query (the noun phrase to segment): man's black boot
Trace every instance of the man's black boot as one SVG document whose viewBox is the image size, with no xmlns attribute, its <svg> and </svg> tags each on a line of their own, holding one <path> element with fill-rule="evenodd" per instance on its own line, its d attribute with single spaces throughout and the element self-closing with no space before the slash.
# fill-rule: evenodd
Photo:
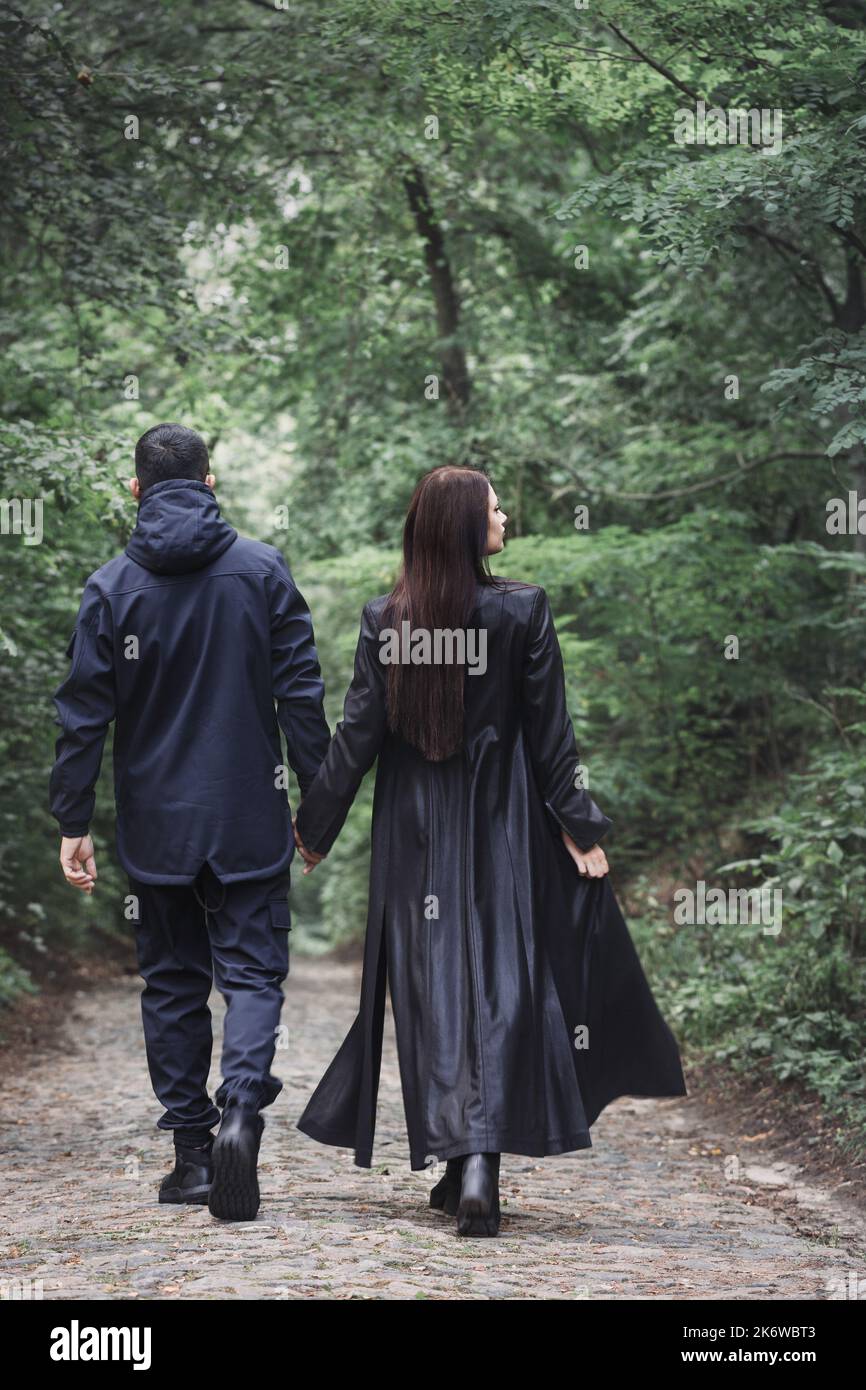
<svg viewBox="0 0 866 1390">
<path fill-rule="evenodd" d="M 465 1156 L 461 1156 L 447 1160 L 445 1174 L 431 1190 L 429 1199 L 431 1207 L 442 1211 L 449 1216 L 455 1216 L 459 1203 L 462 1168 Z"/>
<path fill-rule="evenodd" d="M 498 1233 L 500 1220 L 499 1190 L 498 1185 L 500 1158 L 499 1153 L 479 1153 L 466 1156 L 463 1163 L 459 1204 L 457 1210 L 457 1226 L 459 1235 L 482 1236 L 494 1236 Z"/>
<path fill-rule="evenodd" d="M 159 1202 L 177 1204 L 203 1204 L 207 1202 L 213 1174 L 212 1155 L 213 1137 L 199 1146 L 186 1145 L 181 1141 L 175 1141 L 175 1168 L 163 1178 L 159 1191 Z"/>
<path fill-rule="evenodd" d="M 239 1221 L 254 1220 L 259 1207 L 260 1196 L 257 1178 L 257 1161 L 264 1120 L 256 1108 L 230 1096 L 226 1103 L 220 1127 L 213 1146 L 213 1177 L 208 1198 L 208 1206 L 212 1215 L 225 1220 Z"/>
</svg>

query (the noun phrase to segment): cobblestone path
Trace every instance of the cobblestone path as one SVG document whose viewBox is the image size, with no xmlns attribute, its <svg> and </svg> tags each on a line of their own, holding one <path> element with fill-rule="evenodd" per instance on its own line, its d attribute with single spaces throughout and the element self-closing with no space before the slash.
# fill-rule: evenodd
<svg viewBox="0 0 866 1390">
<path fill-rule="evenodd" d="M 235 1225 L 213 1221 L 206 1208 L 159 1207 L 155 1192 L 171 1158 L 171 1138 L 154 1128 L 159 1109 L 150 1091 L 140 1026 L 138 978 L 124 977 L 72 996 L 65 1017 L 38 1049 L 6 1054 L 0 1104 L 0 1278 L 5 1298 L 16 1280 L 41 1280 L 42 1298 L 107 1299 L 415 1299 L 828 1299 L 837 1283 L 866 1278 L 866 1221 L 861 1210 L 828 1187 L 810 1184 L 808 1171 L 774 1159 L 754 1135 L 723 1132 L 697 1096 L 671 1101 L 620 1099 L 593 1126 L 593 1149 L 542 1161 L 507 1155 L 502 1160 L 503 1227 L 496 1240 L 460 1239 L 451 1220 L 428 1208 L 428 1191 L 438 1174 L 410 1173 L 392 1023 L 387 1015 L 374 1169 L 356 1169 L 348 1152 L 317 1144 L 296 1130 L 293 1123 L 351 1023 L 357 1004 L 359 968 L 357 964 L 293 956 L 284 1009 L 288 1046 L 279 1048 L 274 1069 L 285 1081 L 284 1091 L 268 1111 L 261 1156 L 262 1205 L 256 1222 Z M 213 997 L 217 1059 L 222 1000 Z"/>
</svg>

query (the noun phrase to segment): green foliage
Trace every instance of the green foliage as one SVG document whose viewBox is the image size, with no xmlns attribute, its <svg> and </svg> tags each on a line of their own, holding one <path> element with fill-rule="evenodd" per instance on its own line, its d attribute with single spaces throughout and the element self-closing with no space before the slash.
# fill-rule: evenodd
<svg viewBox="0 0 866 1390">
<path fill-rule="evenodd" d="M 829 941 L 843 946 L 852 956 L 862 954 L 866 904 L 866 723 L 858 722 L 842 747 L 829 749 L 813 759 L 807 774 L 791 777 L 787 799 L 774 814 L 761 816 L 744 823 L 744 829 L 770 841 L 770 848 L 760 856 L 754 866 L 771 888 L 780 888 L 784 895 L 786 919 L 798 930 L 817 941 Z M 849 689 L 829 692 L 837 706 L 859 704 L 861 715 L 866 709 L 864 694 Z"/>
<path fill-rule="evenodd" d="M 657 985 L 668 1017 L 680 1037 L 742 1074 L 795 1086 L 800 1094 L 813 1091 L 841 1122 L 840 1137 L 854 1148 L 862 1148 L 866 1132 L 866 1078 L 862 1046 L 866 1015 L 866 964 L 861 937 L 866 910 L 866 824 L 866 725 L 856 718 L 845 727 L 845 743 L 816 755 L 807 774 L 792 776 L 779 806 L 742 824 L 753 850 L 748 857 L 707 869 L 707 883 L 725 889 L 757 886 L 782 893 L 778 935 L 749 924 L 672 925 L 671 892 L 662 892 L 651 869 L 635 887 L 647 910 L 632 923 L 644 963 Z M 866 703 L 861 692 L 830 691 L 835 699 L 861 709 Z"/>
<path fill-rule="evenodd" d="M 866 29 L 856 6 L 780 0 L 600 0 L 586 10 L 512 0 L 469 0 L 435 9 L 419 0 L 233 4 L 137 6 L 123 0 L 4 14 L 0 137 L 4 151 L 0 499 L 40 499 L 45 510 L 42 544 L 0 534 L 0 999 L 12 999 L 55 946 L 89 949 L 107 933 L 123 932 L 123 880 L 114 863 L 109 757 L 96 803 L 100 888 L 89 902 L 68 892 L 56 868 L 57 832 L 46 811 L 56 688 L 84 579 L 123 543 L 135 514 L 124 488 L 136 436 L 159 419 L 183 418 L 209 440 L 223 508 L 234 525 L 283 547 L 314 615 L 331 723 L 339 717 L 364 601 L 392 585 L 404 511 L 418 474 L 442 462 L 469 462 L 490 472 L 507 512 L 510 543 L 497 568 L 547 587 L 559 627 L 575 726 L 593 792 L 615 822 L 610 844 L 618 871 L 646 875 L 646 947 L 653 983 L 669 981 L 674 1023 L 697 1045 L 851 1103 L 851 1124 L 860 1125 L 856 1032 L 862 1020 L 863 911 L 862 774 L 866 535 L 827 526 L 830 499 L 866 496 L 866 331 L 863 77 Z M 785 887 L 786 927 L 780 940 L 672 930 L 652 908 L 652 872 L 660 856 L 690 859 L 694 845 L 720 864 L 732 840 L 750 856 L 736 881 L 762 876 Z M 370 779 L 326 865 L 294 884 L 294 914 L 311 949 L 360 936 L 365 921 Z M 783 143 L 773 154 L 752 144 L 677 145 L 674 123 L 697 103 L 783 112 Z"/>
</svg>

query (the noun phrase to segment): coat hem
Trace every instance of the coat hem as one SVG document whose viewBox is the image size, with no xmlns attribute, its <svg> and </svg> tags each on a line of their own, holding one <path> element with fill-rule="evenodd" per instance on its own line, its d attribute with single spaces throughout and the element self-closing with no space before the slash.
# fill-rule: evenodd
<svg viewBox="0 0 866 1390">
<path fill-rule="evenodd" d="M 136 869 L 125 853 L 121 841 L 117 838 L 117 854 L 122 867 L 130 878 L 143 884 L 178 886 L 188 886 L 193 884 L 204 866 L 208 863 L 219 882 L 223 884 L 262 879 L 274 877 L 289 867 L 294 855 L 294 844 L 290 843 L 285 854 L 271 866 L 261 866 L 248 871 L 231 873 L 224 872 L 209 858 L 204 858 L 195 872 L 177 875 Z"/>
<path fill-rule="evenodd" d="M 617 1090 L 606 1099 L 602 1100 L 594 1112 L 590 1107 L 586 1107 L 592 1116 L 589 1125 L 594 1125 L 601 1114 L 610 1104 L 619 1099 L 643 1099 L 666 1100 L 688 1098 L 690 1094 L 683 1078 L 678 1089 L 630 1089 L 622 1091 Z"/>
<path fill-rule="evenodd" d="M 418 1152 L 410 1152 L 410 1166 L 413 1172 L 423 1170 L 432 1166 L 424 1160 L 431 1156 L 440 1162 L 464 1153 L 485 1152 L 511 1153 L 519 1156 L 536 1157 L 552 1156 L 593 1147 L 589 1130 L 585 1129 L 565 1136 L 549 1136 L 542 1140 L 519 1136 L 515 1138 L 506 1133 L 478 1136 L 469 1136 L 434 1153 L 433 1147 L 427 1149 L 421 1157 Z M 354 1162 L 356 1166 L 368 1168 L 372 1166 L 372 1150 L 357 1148 L 353 1139 L 347 1138 L 345 1133 L 326 1128 L 311 1120 L 296 1122 L 296 1128 L 318 1142 L 354 1151 Z"/>
<path fill-rule="evenodd" d="M 320 1126 L 315 1122 L 310 1120 L 296 1122 L 296 1128 L 318 1142 L 355 1151 L 354 1162 L 356 1166 L 368 1168 L 372 1167 L 372 1149 L 357 1149 L 354 1139 L 347 1138 L 345 1134 Z"/>
<path fill-rule="evenodd" d="M 469 1136 L 436 1152 L 431 1148 L 426 1151 L 426 1156 L 441 1161 L 467 1153 L 503 1153 L 531 1157 L 553 1156 L 594 1147 L 588 1130 L 582 1130 L 566 1136 L 550 1136 L 540 1140 L 520 1136 L 513 1138 L 506 1133 L 501 1135 L 487 1133 L 477 1136 Z M 410 1165 L 413 1171 L 429 1167 L 424 1161 L 418 1161 L 418 1154 L 413 1154 Z"/>
</svg>

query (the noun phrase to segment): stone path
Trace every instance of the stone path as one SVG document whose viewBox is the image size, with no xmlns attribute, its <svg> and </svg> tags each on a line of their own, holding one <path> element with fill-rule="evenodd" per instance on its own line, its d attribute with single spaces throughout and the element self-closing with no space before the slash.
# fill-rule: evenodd
<svg viewBox="0 0 866 1390">
<path fill-rule="evenodd" d="M 856 1276 L 866 1296 L 866 1219 L 861 1209 L 766 1151 L 754 1136 L 719 1132 L 697 1096 L 671 1101 L 619 1100 L 593 1126 L 593 1149 L 552 1159 L 502 1158 L 502 1232 L 496 1240 L 460 1239 L 449 1219 L 428 1208 L 428 1190 L 439 1174 L 410 1173 L 392 1023 L 387 1017 L 374 1169 L 356 1169 L 350 1153 L 317 1144 L 293 1128 L 295 1120 L 355 1016 L 359 979 L 358 965 L 293 957 L 284 1012 L 289 1037 L 273 1068 L 287 1084 L 267 1116 L 260 1173 L 263 1201 L 257 1221 L 237 1225 L 215 1222 L 205 1208 L 159 1207 L 155 1193 L 171 1158 L 171 1138 L 154 1128 L 159 1109 L 150 1091 L 140 1027 L 137 978 L 123 977 L 72 997 L 67 1011 L 37 1050 L 6 1055 L 0 1102 L 0 1292 L 7 1298 L 15 1280 L 41 1280 L 43 1299 L 393 1299 L 826 1299 Z M 217 995 L 211 1000 L 218 1031 L 223 1004 Z"/>
</svg>

